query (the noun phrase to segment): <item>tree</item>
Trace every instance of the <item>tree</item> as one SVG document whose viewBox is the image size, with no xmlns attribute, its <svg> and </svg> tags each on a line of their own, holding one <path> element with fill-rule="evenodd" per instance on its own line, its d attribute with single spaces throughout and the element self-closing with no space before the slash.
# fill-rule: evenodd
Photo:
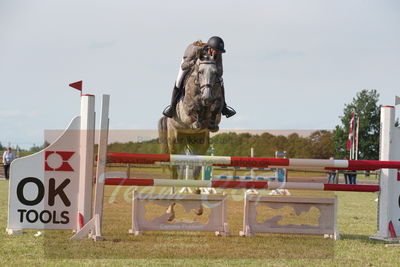
<svg viewBox="0 0 400 267">
<path fill-rule="evenodd" d="M 41 146 L 36 146 L 35 144 L 28 150 L 32 153 L 35 153 L 40 151 L 44 149 L 50 145 L 50 142 L 49 144 L 46 140 Z"/>
<path fill-rule="evenodd" d="M 301 137 L 296 133 L 294 133 L 288 136 L 288 145 L 286 149 L 287 153 L 288 153 L 288 157 L 293 158 L 310 158 L 311 156 L 311 151 L 309 139 Z"/>
<path fill-rule="evenodd" d="M 309 138 L 311 155 L 312 158 L 321 159 L 327 159 L 334 155 L 334 146 L 332 141 L 333 137 L 332 133 L 328 131 L 324 130 L 319 130 L 321 131 L 317 131 L 313 132 Z"/>
<path fill-rule="evenodd" d="M 362 91 L 358 92 L 356 96 L 350 104 L 345 104 L 343 115 L 339 117 L 341 120 L 341 125 L 337 125 L 333 133 L 335 158 L 342 158 L 349 154 L 346 150 L 347 139 L 348 139 L 349 124 L 353 110 L 359 119 L 359 134 L 358 159 L 378 160 L 379 156 L 379 139 L 380 117 L 380 106 L 378 105 L 379 95 L 376 90 L 369 90 L 363 89 Z"/>
</svg>

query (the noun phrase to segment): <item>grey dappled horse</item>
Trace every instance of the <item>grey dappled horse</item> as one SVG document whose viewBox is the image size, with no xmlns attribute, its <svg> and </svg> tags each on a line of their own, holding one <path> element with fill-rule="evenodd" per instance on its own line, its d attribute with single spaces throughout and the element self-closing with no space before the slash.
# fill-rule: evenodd
<svg viewBox="0 0 400 267">
<path fill-rule="evenodd" d="M 183 98 L 178 103 L 176 107 L 176 114 L 173 118 L 163 117 L 159 120 L 158 128 L 162 154 L 182 154 L 205 155 L 209 147 L 210 135 L 209 126 L 214 120 L 217 127 L 221 120 L 221 112 L 223 103 L 222 94 L 221 83 L 217 74 L 216 62 L 210 57 L 206 56 L 198 59 L 193 70 L 186 79 L 184 94 Z M 174 180 L 178 178 L 178 166 L 171 166 L 171 175 Z M 198 179 L 200 175 L 201 167 L 193 167 L 193 178 Z M 173 204 L 168 211 L 172 210 L 171 221 L 173 218 Z M 196 214 L 202 214 L 202 207 L 196 212 Z M 211 118 L 214 116 L 215 120 Z"/>
<path fill-rule="evenodd" d="M 198 59 L 192 72 L 186 80 L 185 90 L 183 99 L 179 101 L 176 107 L 176 115 L 172 118 L 162 117 L 158 122 L 159 137 L 163 154 L 185 154 L 188 150 L 190 154 L 199 155 L 204 155 L 209 147 L 210 132 L 208 129 L 213 120 L 211 116 L 215 116 L 215 125 L 220 124 L 222 106 L 223 102 L 221 90 L 221 84 L 218 77 L 215 61 L 212 58 L 206 57 Z M 172 177 L 174 179 L 178 178 L 176 168 L 173 168 Z M 195 175 L 197 179 L 199 174 Z"/>
</svg>

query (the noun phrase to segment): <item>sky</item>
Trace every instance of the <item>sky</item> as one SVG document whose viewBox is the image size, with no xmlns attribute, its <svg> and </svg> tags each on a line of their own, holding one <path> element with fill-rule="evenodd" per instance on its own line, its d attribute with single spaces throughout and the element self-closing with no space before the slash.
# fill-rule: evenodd
<svg viewBox="0 0 400 267">
<path fill-rule="evenodd" d="M 119 0 L 114 1 L 90 0 L 0 0 L 0 7 L 0 139 L 1 144 L 24 147 L 42 144 L 44 131 L 50 129 L 64 129 L 75 115 L 79 115 L 79 92 L 68 87 L 68 83 L 83 80 L 84 93 L 95 94 L 99 112 L 101 94 L 110 94 L 110 130 L 133 130 L 156 129 L 162 111 L 169 103 L 173 86 L 184 51 L 188 44 L 199 39 L 206 41 L 216 34 L 224 39 L 226 52 L 223 56 L 227 103 L 237 111 L 237 115 L 229 119 L 223 118 L 219 128 L 256 130 L 279 129 L 332 129 L 339 124 L 343 109 L 363 89 L 376 89 L 380 95 L 380 104 L 394 104 L 395 94 L 400 95 L 400 2 L 395 0 L 350 0 L 324 1 L 320 0 L 200 1 L 151 0 L 147 1 Z"/>
</svg>

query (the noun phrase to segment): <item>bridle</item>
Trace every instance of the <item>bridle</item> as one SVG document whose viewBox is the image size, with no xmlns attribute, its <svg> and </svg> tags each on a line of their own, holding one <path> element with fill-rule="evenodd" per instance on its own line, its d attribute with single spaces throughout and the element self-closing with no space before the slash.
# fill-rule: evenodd
<svg viewBox="0 0 400 267">
<path fill-rule="evenodd" d="M 199 79 L 199 71 L 197 71 L 197 78 L 195 82 L 200 88 L 201 89 L 205 87 L 210 87 L 211 89 L 212 85 L 211 84 L 207 84 L 201 85 L 198 83 Z M 216 65 L 216 62 L 214 61 L 200 61 L 198 65 L 201 66 L 199 65 L 205 64 L 209 64 Z M 215 82 L 218 83 L 219 83 L 219 81 Z"/>
</svg>

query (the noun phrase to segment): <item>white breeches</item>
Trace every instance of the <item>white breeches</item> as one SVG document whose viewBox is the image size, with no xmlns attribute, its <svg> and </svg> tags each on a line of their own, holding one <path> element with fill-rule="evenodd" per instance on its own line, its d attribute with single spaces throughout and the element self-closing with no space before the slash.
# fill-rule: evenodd
<svg viewBox="0 0 400 267">
<path fill-rule="evenodd" d="M 187 70 L 185 71 L 181 69 L 181 68 L 180 66 L 179 70 L 175 85 L 178 88 L 180 88 L 183 78 L 187 72 Z M 181 64 L 182 64 L 184 60 L 182 58 Z"/>
</svg>

